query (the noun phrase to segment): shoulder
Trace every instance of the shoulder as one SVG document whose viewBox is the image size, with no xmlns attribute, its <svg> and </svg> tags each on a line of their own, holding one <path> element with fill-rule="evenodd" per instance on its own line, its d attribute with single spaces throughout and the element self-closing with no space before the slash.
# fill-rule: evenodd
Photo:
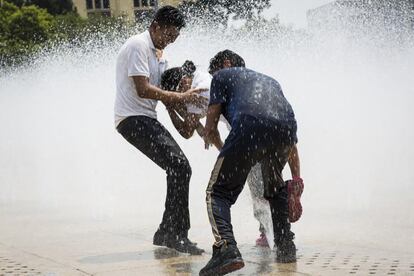
<svg viewBox="0 0 414 276">
<path fill-rule="evenodd" d="M 214 73 L 213 77 L 213 81 L 223 80 L 227 79 L 232 75 L 234 75 L 234 68 L 225 68 L 220 70 L 215 73 Z"/>
<path fill-rule="evenodd" d="M 143 32 L 142 34 L 135 35 L 129 38 L 125 44 L 126 44 L 126 47 L 132 50 L 150 50 L 150 47 L 148 42 Z"/>
<path fill-rule="evenodd" d="M 243 76 L 247 73 L 256 72 L 252 70 L 244 67 L 230 67 L 232 68 L 228 68 L 222 69 L 215 73 L 214 76 L 218 75 L 219 76 L 232 76 L 234 77 L 239 76 Z"/>
<path fill-rule="evenodd" d="M 212 79 L 212 76 L 208 73 L 203 71 L 197 70 L 196 70 L 194 74 L 193 81 L 193 87 L 199 87 L 200 84 L 204 84 L 206 83 L 210 84 Z"/>
<path fill-rule="evenodd" d="M 254 72 L 257 74 L 257 79 L 261 79 L 262 81 L 266 83 L 270 83 L 273 86 L 280 89 L 281 87 L 280 83 L 274 78 L 271 76 L 261 73 L 253 71 Z"/>
</svg>

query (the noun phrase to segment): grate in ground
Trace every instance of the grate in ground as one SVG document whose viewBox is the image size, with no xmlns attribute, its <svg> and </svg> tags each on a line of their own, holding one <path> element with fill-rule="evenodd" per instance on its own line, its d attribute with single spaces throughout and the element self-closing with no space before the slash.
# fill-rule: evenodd
<svg viewBox="0 0 414 276">
<path fill-rule="evenodd" d="M 19 275 L 41 275 L 42 273 L 43 272 L 36 270 L 38 269 L 33 268 L 10 259 L 10 258 L 2 256 L 0 256 L 0 276 Z"/>
<path fill-rule="evenodd" d="M 306 273 L 306 268 L 311 269 L 316 266 L 323 269 L 324 273 L 329 273 L 329 271 L 333 271 L 345 273 L 353 275 L 414 275 L 414 263 L 403 261 L 405 260 L 381 258 L 381 256 L 374 256 L 360 255 L 356 253 L 343 253 L 335 251 L 333 252 L 319 253 L 321 252 L 314 253 L 302 254 L 300 262 L 305 266 L 305 271 Z"/>
</svg>

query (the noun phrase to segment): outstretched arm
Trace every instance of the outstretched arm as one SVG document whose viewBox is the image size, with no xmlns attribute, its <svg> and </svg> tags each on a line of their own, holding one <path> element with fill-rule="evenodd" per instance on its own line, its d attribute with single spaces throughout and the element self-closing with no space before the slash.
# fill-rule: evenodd
<svg viewBox="0 0 414 276">
<path fill-rule="evenodd" d="M 138 96 L 142 98 L 159 100 L 168 105 L 170 104 L 187 103 L 191 103 L 197 106 L 204 106 L 207 100 L 203 97 L 198 94 L 206 89 L 191 89 L 183 93 L 179 93 L 170 91 L 163 90 L 155 86 L 150 84 L 148 78 L 144 76 L 133 76 L 135 86 Z"/>
</svg>

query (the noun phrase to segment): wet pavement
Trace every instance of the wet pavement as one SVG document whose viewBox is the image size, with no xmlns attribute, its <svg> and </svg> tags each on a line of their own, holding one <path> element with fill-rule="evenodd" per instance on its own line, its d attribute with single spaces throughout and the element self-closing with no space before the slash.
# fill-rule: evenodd
<svg viewBox="0 0 414 276">
<path fill-rule="evenodd" d="M 138 222 L 135 215 L 120 217 L 98 218 L 72 213 L 62 213 L 46 208 L 37 208 L 22 204 L 1 205 L 0 220 L 0 275 L 198 275 L 198 271 L 204 266 L 211 256 L 210 246 L 212 235 L 204 224 L 193 225 L 191 237 L 202 247 L 209 250 L 202 256 L 189 256 L 167 248 L 153 246 L 151 242 L 154 224 L 151 219 Z M 379 228 L 376 234 L 362 242 L 357 234 L 351 239 L 352 233 L 347 233 L 346 228 L 340 225 L 329 233 L 318 235 L 318 226 L 311 227 L 312 221 L 303 220 L 309 227 L 297 230 L 298 262 L 293 264 L 276 264 L 273 250 L 254 246 L 255 225 L 243 226 L 238 224 L 240 250 L 247 265 L 233 275 L 414 275 L 414 252 L 412 244 L 412 233 L 410 229 L 393 229 L 399 236 L 391 244 L 389 240 L 381 238 L 381 233 L 386 236 L 386 231 Z M 337 238 L 331 233 L 336 233 L 344 238 Z M 403 237 L 410 233 L 411 237 Z M 337 229 L 343 229 L 338 234 Z"/>
</svg>

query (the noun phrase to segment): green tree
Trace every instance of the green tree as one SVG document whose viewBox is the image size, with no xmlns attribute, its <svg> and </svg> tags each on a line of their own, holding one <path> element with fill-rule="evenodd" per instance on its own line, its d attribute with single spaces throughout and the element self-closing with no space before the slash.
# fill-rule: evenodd
<svg viewBox="0 0 414 276">
<path fill-rule="evenodd" d="M 54 23 L 54 19 L 46 10 L 37 8 L 36 6 L 24 6 L 16 12 L 11 15 L 9 21 L 9 26 L 10 34 L 14 37 L 11 37 L 12 39 L 19 40 L 23 42 L 38 43 L 44 42 L 48 39 L 50 31 Z"/>
<path fill-rule="evenodd" d="M 71 0 L 5 0 L 19 7 L 26 6 L 35 5 L 39 7 L 47 10 L 51 15 L 65 14 L 74 10 L 73 1 Z"/>
<path fill-rule="evenodd" d="M 0 8 L 0 37 L 2 41 L 7 38 L 10 32 L 10 27 L 9 29 L 11 15 L 15 13 L 19 10 L 19 8 L 11 3 L 5 2 Z"/>
<path fill-rule="evenodd" d="M 0 56 L 0 65 L 4 66 L 5 65 L 18 63 L 26 57 L 35 52 L 43 47 L 50 37 L 51 31 L 54 24 L 54 18 L 43 9 L 41 9 L 35 6 L 23 6 L 19 8 L 12 3 L 4 2 L 0 9 L 0 28 L 2 32 L 0 34 L 1 39 Z"/>
</svg>

